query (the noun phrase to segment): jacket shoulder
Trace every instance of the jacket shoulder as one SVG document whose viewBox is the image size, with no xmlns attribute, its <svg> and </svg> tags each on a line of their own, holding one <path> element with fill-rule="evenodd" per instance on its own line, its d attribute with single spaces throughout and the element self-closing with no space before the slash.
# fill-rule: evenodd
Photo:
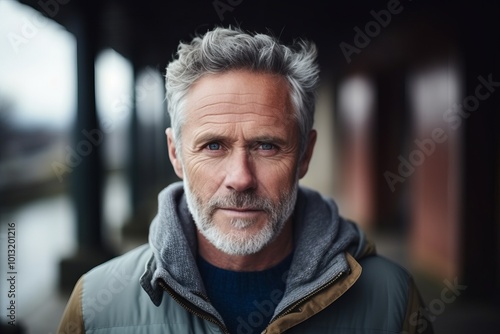
<svg viewBox="0 0 500 334">
<path fill-rule="evenodd" d="M 358 301 L 363 301 L 362 312 L 368 312 L 370 315 L 370 320 L 375 320 L 375 323 L 383 328 L 400 332 L 405 319 L 412 287 L 413 287 L 413 281 L 411 276 L 407 270 L 401 266 L 382 256 L 376 255 L 364 257 L 359 262 L 362 268 L 362 274 L 352 289 L 345 302 L 349 304 Z"/>
<path fill-rule="evenodd" d="M 356 282 L 331 305 L 291 331 L 291 333 L 306 333 L 315 331 L 328 333 L 333 332 L 341 334 L 362 333 L 401 333 L 406 319 L 412 283 L 411 275 L 401 266 L 379 255 L 371 255 L 358 260 L 362 270 L 360 275 Z"/>
<path fill-rule="evenodd" d="M 141 277 L 144 273 L 153 256 L 152 251 L 148 245 L 144 245 L 123 255 L 109 261 L 95 268 L 83 276 L 83 286 L 81 296 L 81 301 L 85 333 L 129 334 L 158 332 L 165 333 L 172 333 L 195 332 L 206 333 L 213 332 L 216 326 L 192 315 L 164 291 L 161 305 L 156 306 L 140 283 Z"/>
<path fill-rule="evenodd" d="M 99 319 L 98 315 L 105 314 L 110 305 L 114 297 L 118 297 L 125 292 L 126 288 L 133 286 L 132 282 L 140 270 L 141 266 L 136 265 L 142 262 L 142 257 L 147 257 L 148 253 L 148 246 L 142 246 L 132 251 L 104 263 L 96 267 L 81 277 L 76 284 L 70 297 L 67 304 L 59 325 L 57 333 L 83 333 L 93 326 L 94 319 Z"/>
<path fill-rule="evenodd" d="M 407 287 L 409 282 L 412 278 L 411 274 L 406 269 L 400 265 L 382 256 L 375 254 L 357 260 L 362 267 L 363 271 L 361 278 L 365 280 L 367 284 L 376 286 L 385 285 L 393 291 L 399 288 Z"/>
<path fill-rule="evenodd" d="M 83 276 L 88 280 L 100 276 L 107 276 L 111 275 L 114 276 L 127 272 L 122 276 L 128 277 L 131 275 L 140 276 L 144 272 L 146 263 L 152 255 L 149 245 L 145 244 L 112 259 L 94 268 Z M 100 281 L 96 281 L 97 284 Z"/>
<path fill-rule="evenodd" d="M 138 320 L 131 316 L 139 310 L 139 305 L 150 303 L 149 295 L 144 291 L 139 283 L 140 277 L 144 273 L 146 264 L 152 255 L 149 245 L 144 245 L 135 249 L 102 264 L 96 267 L 83 276 L 82 290 L 81 295 L 81 303 L 84 326 L 86 331 L 97 330 L 101 328 L 108 328 L 107 332 L 112 334 L 112 328 L 128 324 L 132 320 Z"/>
<path fill-rule="evenodd" d="M 362 293 L 374 316 L 387 319 L 379 324 L 391 330 L 397 330 L 398 333 L 418 333 L 433 334 L 433 329 L 432 322 L 423 311 L 423 303 L 419 292 L 412 276 L 407 270 L 398 264 L 384 257 L 376 255 L 359 260 L 364 272 L 361 276 L 361 280 L 356 292 L 358 294 Z"/>
</svg>

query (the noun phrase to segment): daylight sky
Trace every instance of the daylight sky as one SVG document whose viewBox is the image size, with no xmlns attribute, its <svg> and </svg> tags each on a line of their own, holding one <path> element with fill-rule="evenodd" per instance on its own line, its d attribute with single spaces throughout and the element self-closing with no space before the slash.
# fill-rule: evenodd
<svg viewBox="0 0 500 334">
<path fill-rule="evenodd" d="M 14 110 L 6 116 L 12 124 L 24 127 L 43 127 L 68 128 L 73 122 L 76 112 L 76 41 L 73 35 L 52 20 L 46 18 L 39 12 L 14 0 L 0 0 L 0 100 L 7 100 Z M 112 105 L 131 91 L 132 73 L 130 63 L 114 51 L 106 50 L 97 58 L 96 67 L 97 102 L 101 118 L 111 116 L 105 113 L 112 113 Z"/>
</svg>

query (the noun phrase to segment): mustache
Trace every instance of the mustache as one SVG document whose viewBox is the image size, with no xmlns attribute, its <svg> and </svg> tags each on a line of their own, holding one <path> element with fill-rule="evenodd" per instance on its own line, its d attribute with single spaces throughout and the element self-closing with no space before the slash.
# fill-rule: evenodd
<svg viewBox="0 0 500 334">
<path fill-rule="evenodd" d="M 210 214 L 218 208 L 231 208 L 261 210 L 268 212 L 272 211 L 274 206 L 272 200 L 258 196 L 255 192 L 251 191 L 252 192 L 233 192 L 226 196 L 222 196 L 210 199 L 207 204 L 209 208 Z"/>
</svg>

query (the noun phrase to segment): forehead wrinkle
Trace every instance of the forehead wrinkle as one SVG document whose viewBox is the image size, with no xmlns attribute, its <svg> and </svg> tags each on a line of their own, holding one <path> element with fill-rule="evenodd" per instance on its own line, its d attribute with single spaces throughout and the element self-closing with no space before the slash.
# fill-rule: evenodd
<svg viewBox="0 0 500 334">
<path fill-rule="evenodd" d="M 197 120 L 204 120 L 214 118 L 220 119 L 220 121 L 216 120 L 209 120 L 205 122 L 212 123 L 217 123 L 227 124 L 229 119 L 237 119 L 236 123 L 251 122 L 261 122 L 262 119 L 278 121 L 283 119 L 279 114 L 273 115 L 275 114 L 267 115 L 261 114 L 256 111 L 236 112 L 227 111 L 225 112 L 220 112 L 200 115 L 191 115 L 196 117 Z M 278 108 L 277 111 L 281 111 Z"/>
<path fill-rule="evenodd" d="M 227 96 L 232 97 L 237 96 L 241 97 L 254 96 L 260 96 L 261 94 L 251 92 L 247 93 L 237 92 L 216 92 L 205 96 L 198 99 L 196 100 L 201 101 L 208 99 L 213 98 L 223 97 L 227 95 Z"/>
<path fill-rule="evenodd" d="M 228 123 L 228 121 L 220 120 L 222 121 L 207 121 L 203 123 L 203 124 L 198 127 L 201 127 L 211 125 L 227 125 Z M 238 124 L 246 124 L 258 122 L 255 120 L 240 120 L 242 121 L 233 122 L 231 123 Z M 271 124 L 267 123 L 259 126 L 262 126 L 260 127 L 274 126 L 274 124 Z"/>
<path fill-rule="evenodd" d="M 277 106 L 274 106 L 259 102 L 253 97 L 258 97 L 257 100 L 262 99 L 264 100 L 268 98 L 268 94 L 250 93 L 229 93 L 214 93 L 201 97 L 197 97 L 198 94 L 193 94 L 196 96 L 190 96 L 194 99 L 188 99 L 188 100 L 193 100 L 189 107 L 195 109 L 200 109 L 204 106 L 208 106 L 216 104 L 221 104 L 225 103 L 230 104 L 256 104 L 270 107 L 274 108 Z M 283 96 L 278 91 L 273 93 L 268 93 L 274 96 L 281 96 L 279 103 L 277 103 L 280 107 L 287 104 L 288 100 L 286 94 Z M 215 100 L 213 103 L 209 100 Z M 202 107 L 196 107 L 201 104 Z M 206 100 L 210 101 L 205 103 Z"/>
<path fill-rule="evenodd" d="M 236 102 L 230 102 L 236 100 L 238 101 L 241 100 L 246 100 L 248 99 L 243 99 L 243 97 L 251 97 L 260 96 L 259 94 L 251 93 L 240 94 L 238 93 L 212 93 L 212 94 L 198 98 L 193 102 L 193 106 L 195 106 L 199 104 L 204 104 L 208 99 L 207 105 L 226 102 L 227 103 L 238 103 Z M 213 103 L 209 102 L 213 100 L 215 100 Z M 237 97 L 236 99 L 233 97 Z M 249 100 L 252 101 L 253 99 Z"/>
<path fill-rule="evenodd" d="M 193 110 L 203 110 L 210 107 L 221 105 L 232 105 L 245 106 L 252 105 L 261 106 L 273 109 L 281 110 L 283 107 L 282 105 L 276 106 L 275 106 L 268 104 L 256 102 L 246 102 L 240 103 L 238 102 L 220 101 L 200 106 L 202 107 L 193 108 Z"/>
</svg>

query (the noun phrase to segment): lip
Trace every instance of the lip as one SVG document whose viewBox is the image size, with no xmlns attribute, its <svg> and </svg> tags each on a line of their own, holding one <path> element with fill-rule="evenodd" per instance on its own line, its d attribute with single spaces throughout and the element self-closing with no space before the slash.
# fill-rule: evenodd
<svg viewBox="0 0 500 334">
<path fill-rule="evenodd" d="M 263 211 L 257 208 L 250 208 L 252 207 L 244 208 L 230 208 L 232 207 L 225 208 L 223 207 L 219 209 L 223 210 L 234 211 L 240 212 L 257 211 Z"/>
<path fill-rule="evenodd" d="M 234 216 L 253 216 L 255 215 L 263 212 L 263 210 L 255 208 L 220 208 L 218 209 L 226 214 Z"/>
</svg>

